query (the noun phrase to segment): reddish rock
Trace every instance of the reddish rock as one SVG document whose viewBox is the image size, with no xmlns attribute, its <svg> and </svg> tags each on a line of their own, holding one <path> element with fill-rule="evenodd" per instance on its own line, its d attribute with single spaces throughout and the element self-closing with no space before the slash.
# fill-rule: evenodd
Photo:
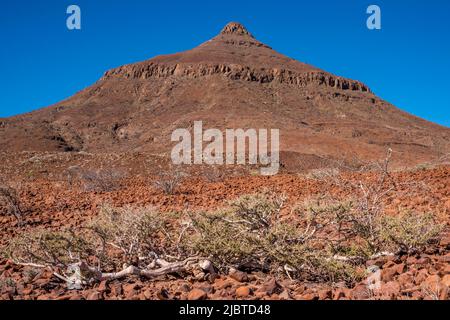
<svg viewBox="0 0 450 320">
<path fill-rule="evenodd" d="M 269 295 L 273 295 L 275 293 L 279 293 L 281 292 L 281 288 L 277 281 L 273 278 L 270 279 L 263 284 L 259 290 L 260 291 L 264 292 Z"/>
<path fill-rule="evenodd" d="M 442 262 L 446 263 L 450 263 L 450 253 L 448 253 L 445 255 L 440 257 L 439 260 Z"/>
<path fill-rule="evenodd" d="M 445 275 L 450 274 L 450 264 L 447 264 L 443 266 L 442 271 L 443 275 Z"/>
<path fill-rule="evenodd" d="M 22 292 L 23 295 L 29 295 L 34 291 L 30 288 L 24 288 Z"/>
<path fill-rule="evenodd" d="M 391 268 L 383 269 L 381 272 L 381 280 L 384 282 L 389 282 L 394 280 L 395 275 L 397 275 L 398 274 L 396 268 L 394 267 L 389 267 Z"/>
<path fill-rule="evenodd" d="M 379 293 L 382 297 L 386 297 L 392 299 L 393 299 L 399 295 L 401 290 L 400 284 L 398 282 L 394 281 L 390 281 L 390 282 L 381 284 L 381 288 Z"/>
<path fill-rule="evenodd" d="M 101 294 L 97 291 L 93 291 L 87 295 L 87 300 L 100 300 L 101 298 Z"/>
<path fill-rule="evenodd" d="M 247 286 L 242 286 L 238 288 L 237 288 L 235 292 L 236 296 L 236 297 L 241 298 L 245 298 L 250 296 L 251 294 L 251 289 Z"/>
<path fill-rule="evenodd" d="M 396 265 L 392 268 L 398 273 L 396 274 L 401 274 L 405 272 L 406 270 L 406 265 L 403 263 L 401 263 Z"/>
<path fill-rule="evenodd" d="M 195 288 L 197 289 L 193 289 L 190 293 L 189 291 L 188 298 L 188 300 L 194 300 L 192 301 L 200 300 L 204 300 L 207 298 L 207 294 L 205 291 Z"/>
<path fill-rule="evenodd" d="M 413 265 L 417 263 L 417 258 L 415 257 L 408 257 L 406 261 L 407 264 L 409 265 Z"/>
<path fill-rule="evenodd" d="M 323 290 L 319 290 L 318 293 L 319 300 L 327 300 L 332 298 L 332 291 L 328 289 L 321 289 Z"/>
<path fill-rule="evenodd" d="M 183 283 L 179 288 L 180 291 L 186 293 L 191 291 L 192 289 L 190 285 L 186 283 Z"/>
<path fill-rule="evenodd" d="M 229 273 L 229 276 L 233 279 L 239 282 L 248 282 L 248 277 L 247 273 L 238 270 L 232 269 L 231 269 Z"/>
<path fill-rule="evenodd" d="M 370 293 L 369 289 L 366 284 L 358 284 L 351 290 L 350 295 L 351 299 L 356 300 L 365 300 L 369 298 L 370 298 Z"/>
<path fill-rule="evenodd" d="M 308 293 L 301 295 L 296 299 L 299 300 L 303 300 L 307 301 L 318 300 L 318 296 L 316 294 L 312 293 Z"/>
<path fill-rule="evenodd" d="M 117 297 L 121 296 L 123 293 L 123 288 L 121 284 L 116 282 L 117 283 L 110 284 L 111 294 L 112 296 Z"/>
<path fill-rule="evenodd" d="M 350 297 L 350 290 L 346 288 L 340 288 L 336 289 L 333 295 L 333 300 L 339 300 Z"/>
<path fill-rule="evenodd" d="M 450 235 L 448 234 L 443 237 L 442 238 L 440 242 L 440 246 L 445 248 L 450 249 Z M 450 200 L 448 202 L 450 205 Z"/>
<path fill-rule="evenodd" d="M 148 289 L 143 292 L 143 296 L 145 300 L 153 300 L 153 295 L 151 290 L 149 289 Z"/>
<path fill-rule="evenodd" d="M 441 283 L 441 278 L 437 275 L 432 275 L 427 278 L 421 283 L 421 286 L 424 290 L 434 292 L 432 293 L 438 292 L 440 291 Z"/>
<path fill-rule="evenodd" d="M 420 284 L 424 281 L 429 277 L 429 274 L 427 270 L 426 269 L 422 269 L 418 271 L 414 278 L 415 284 Z"/>
<path fill-rule="evenodd" d="M 384 264 L 382 268 L 385 269 L 391 268 L 391 267 L 395 266 L 395 261 L 394 263 L 391 259 L 390 261 L 388 261 Z"/>
<path fill-rule="evenodd" d="M 445 275 L 442 279 L 441 282 L 444 286 L 445 286 L 450 288 L 450 274 Z"/>
<path fill-rule="evenodd" d="M 165 289 L 162 289 L 157 292 L 157 296 L 159 300 L 167 300 L 171 299 L 170 293 Z M 144 296 L 146 299 L 146 296 L 144 292 Z"/>
<path fill-rule="evenodd" d="M 413 286 L 414 286 L 414 280 L 412 275 L 408 273 L 402 273 L 397 277 L 397 281 L 401 287 L 402 288 L 409 288 Z"/>
<path fill-rule="evenodd" d="M 127 284 L 123 286 L 123 290 L 125 298 L 125 299 L 129 300 L 136 299 L 137 297 L 138 291 L 140 288 L 140 286 L 138 284 L 134 283 L 130 284 Z"/>
<path fill-rule="evenodd" d="M 108 288 L 107 281 L 102 281 L 97 288 L 97 291 L 102 292 L 104 292 L 108 290 Z"/>
<path fill-rule="evenodd" d="M 280 301 L 281 300 L 292 300 L 292 298 L 288 290 L 284 290 L 283 292 L 279 294 Z"/>
</svg>

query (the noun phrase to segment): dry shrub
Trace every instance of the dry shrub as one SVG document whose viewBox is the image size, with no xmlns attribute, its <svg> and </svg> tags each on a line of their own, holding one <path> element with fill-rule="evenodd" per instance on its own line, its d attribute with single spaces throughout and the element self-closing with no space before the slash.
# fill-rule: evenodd
<svg viewBox="0 0 450 320">
<path fill-rule="evenodd" d="M 120 186 L 120 182 L 124 175 L 123 173 L 116 169 L 100 169 L 96 170 L 83 170 L 79 172 L 79 177 L 86 191 L 109 192 L 117 190 Z"/>
<path fill-rule="evenodd" d="M 172 168 L 167 171 L 163 171 L 159 173 L 154 182 L 154 186 L 158 189 L 162 190 L 165 194 L 170 195 L 176 194 L 175 193 L 182 182 L 186 175 L 185 173 L 178 168 Z"/>
<path fill-rule="evenodd" d="M 117 270 L 121 268 L 123 263 L 140 265 L 144 266 L 150 263 L 155 259 L 168 254 L 180 254 L 177 230 L 170 226 L 169 222 L 172 218 L 172 214 L 162 214 L 151 208 L 116 208 L 106 205 L 101 208 L 99 216 L 83 227 L 75 231 L 71 230 L 53 231 L 40 230 L 24 234 L 10 242 L 5 255 L 17 262 L 38 264 L 59 267 L 67 267 L 72 264 L 82 262 L 90 262 L 100 266 L 101 270 Z"/>
<path fill-rule="evenodd" d="M 0 214 L 14 215 L 20 225 L 24 224 L 23 217 L 23 213 L 20 207 L 20 201 L 18 193 L 16 189 L 12 187 L 4 185 L 0 185 Z"/>
<path fill-rule="evenodd" d="M 229 209 L 210 214 L 202 214 L 192 219 L 196 232 L 189 240 L 195 250 L 209 257 L 220 269 L 232 266 L 239 269 L 259 270 L 275 272 L 280 271 L 286 272 L 292 277 L 306 278 L 311 280 L 334 281 L 341 280 L 349 282 L 356 281 L 360 276 L 355 268 L 351 264 L 334 260 L 330 252 L 320 245 L 321 240 L 316 238 L 310 224 L 303 226 L 280 220 L 278 214 L 284 201 L 283 197 L 273 196 L 269 198 L 263 195 L 257 194 L 242 197 L 232 202 Z"/>
<path fill-rule="evenodd" d="M 150 263 L 154 258 L 170 254 L 175 254 L 177 242 L 175 243 L 177 238 L 176 234 L 177 230 L 171 225 L 172 215 L 161 213 L 152 208 L 135 208 L 131 207 L 121 208 L 117 208 L 106 205 L 101 208 L 100 215 L 90 224 L 90 228 L 102 239 L 102 243 L 113 248 L 118 249 L 122 258 L 129 262 Z"/>
<path fill-rule="evenodd" d="M 323 168 L 319 169 L 313 169 L 309 171 L 306 177 L 309 179 L 317 180 L 321 181 L 325 181 L 336 178 L 340 175 L 340 170 L 336 168 Z"/>
<path fill-rule="evenodd" d="M 70 264 L 87 258 L 95 252 L 92 244 L 81 236 L 70 231 L 58 231 L 36 230 L 37 231 L 25 233 L 11 241 L 6 250 L 6 256 L 19 263 L 28 263 L 40 265 L 48 265 L 58 267 L 65 267 Z"/>
<path fill-rule="evenodd" d="M 302 209 L 297 209 L 314 222 L 316 226 L 315 230 L 335 255 L 339 255 L 345 259 L 349 259 L 363 263 L 374 256 L 388 252 L 396 254 L 407 253 L 412 254 L 425 249 L 425 246 L 438 243 L 444 229 L 444 224 L 438 222 L 434 215 L 411 212 L 390 216 L 385 215 L 382 210 L 367 211 L 361 209 L 360 205 L 352 201 L 331 201 L 317 200 L 311 203 L 306 203 Z"/>
<path fill-rule="evenodd" d="M 294 209 L 299 219 L 284 220 L 280 214 L 286 199 L 283 195 L 265 192 L 261 194 L 245 195 L 229 203 L 227 208 L 208 213 L 188 214 L 188 220 L 182 220 L 180 214 L 159 212 L 152 208 L 118 208 L 103 206 L 98 217 L 79 230 L 58 232 L 44 231 L 24 234 L 19 238 L 12 241 L 8 249 L 8 256 L 19 262 L 29 262 L 61 267 L 80 262 L 98 265 L 97 270 L 118 272 L 124 264 L 148 270 L 156 265 L 165 266 L 168 260 L 178 262 L 195 256 L 210 259 L 220 271 L 232 267 L 243 270 L 260 270 L 273 273 L 285 273 L 290 277 L 304 280 L 354 283 L 364 278 L 365 262 L 386 251 L 393 253 L 416 252 L 431 244 L 437 243 L 443 227 L 437 223 L 432 215 L 409 213 L 386 217 L 379 202 L 366 192 L 375 192 L 379 195 L 385 192 L 376 188 L 363 188 L 363 196 L 347 201 L 335 201 L 325 198 L 308 201 Z"/>
</svg>

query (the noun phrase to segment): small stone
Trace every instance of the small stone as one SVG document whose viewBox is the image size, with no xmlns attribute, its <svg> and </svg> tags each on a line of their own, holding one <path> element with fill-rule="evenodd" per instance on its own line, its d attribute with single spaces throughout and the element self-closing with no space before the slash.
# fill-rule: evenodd
<svg viewBox="0 0 450 320">
<path fill-rule="evenodd" d="M 113 283 L 115 284 L 110 284 L 111 292 L 112 296 L 117 297 L 121 296 L 123 293 L 123 288 L 121 284 L 119 283 Z"/>
<path fill-rule="evenodd" d="M 317 300 L 318 298 L 316 294 L 310 293 L 306 293 L 308 294 L 304 294 L 300 296 L 298 300 L 303 300 L 308 301 Z"/>
<path fill-rule="evenodd" d="M 427 270 L 426 269 L 422 269 L 418 271 L 414 278 L 415 284 L 419 285 L 420 284 L 424 281 L 429 277 L 429 274 Z"/>
<path fill-rule="evenodd" d="M 288 290 L 284 290 L 279 296 L 280 300 L 292 300 L 292 299 L 291 295 L 290 295 Z"/>
<path fill-rule="evenodd" d="M 107 285 L 107 281 L 102 281 L 97 288 L 97 289 L 99 292 L 103 292 L 107 291 L 108 287 Z"/>
<path fill-rule="evenodd" d="M 179 290 L 182 292 L 185 292 L 186 293 L 191 291 L 192 289 L 190 285 L 186 283 L 184 283 L 180 286 Z"/>
<path fill-rule="evenodd" d="M 138 284 L 134 283 L 130 284 L 127 284 L 123 286 L 123 290 L 125 297 L 125 299 L 130 300 L 134 299 L 137 295 L 140 288 L 140 287 Z"/>
<path fill-rule="evenodd" d="M 239 282 L 246 282 L 248 281 L 248 277 L 247 273 L 234 269 L 230 269 L 229 274 L 230 277 L 235 280 Z"/>
<path fill-rule="evenodd" d="M 249 287 L 245 286 L 240 286 L 242 287 L 237 288 L 235 294 L 236 292 L 236 297 L 242 298 L 246 298 L 246 297 L 250 296 L 251 292 L 251 289 Z"/>
<path fill-rule="evenodd" d="M 440 287 L 441 281 L 440 277 L 437 275 L 431 275 L 423 281 L 421 285 L 423 289 L 427 291 L 436 292 L 440 291 Z"/>
<path fill-rule="evenodd" d="M 349 289 L 344 288 L 340 288 L 335 291 L 333 296 L 333 300 L 340 300 L 348 297 L 349 295 L 350 297 Z"/>
<path fill-rule="evenodd" d="M 401 273 L 397 278 L 398 283 L 399 283 L 402 288 L 409 288 L 415 285 L 414 284 L 414 283 L 412 275 L 408 273 Z"/>
<path fill-rule="evenodd" d="M 397 274 L 397 269 L 396 271 L 395 267 L 389 267 L 391 268 L 384 269 L 382 270 L 381 275 L 381 280 L 384 282 L 388 282 L 393 281 L 396 274 Z"/>
<path fill-rule="evenodd" d="M 159 300 L 168 300 L 170 299 L 170 295 L 168 291 L 165 289 L 160 289 L 162 290 L 158 291 L 157 296 Z M 147 298 L 145 295 L 145 294 L 144 292 L 144 297 Z"/>
<path fill-rule="evenodd" d="M 266 292 L 266 294 L 271 295 L 275 294 L 273 293 L 277 293 L 281 292 L 281 288 L 277 282 L 274 278 L 272 278 L 263 284 L 259 291 Z"/>
<path fill-rule="evenodd" d="M 369 291 L 367 285 L 363 284 L 358 284 L 351 290 L 350 295 L 351 299 L 356 300 L 365 300 L 369 298 L 370 296 Z"/>
<path fill-rule="evenodd" d="M 445 275 L 442 279 L 441 282 L 444 286 L 445 286 L 450 288 L 450 274 Z"/>
<path fill-rule="evenodd" d="M 87 300 L 91 300 L 95 301 L 96 300 L 100 300 L 101 298 L 101 294 L 99 292 L 95 291 L 89 294 L 88 293 Z"/>
<path fill-rule="evenodd" d="M 207 293 L 200 289 L 196 289 L 198 288 L 194 289 L 190 292 L 189 292 L 188 296 L 188 300 L 194 301 L 201 300 L 205 300 L 207 297 Z"/>
<path fill-rule="evenodd" d="M 332 291 L 328 289 L 321 289 L 323 290 L 319 290 L 318 293 L 319 300 L 324 300 L 331 299 L 332 295 Z"/>
<path fill-rule="evenodd" d="M 69 300 L 74 301 L 79 301 L 83 300 L 83 297 L 79 294 L 74 294 L 73 296 L 72 294 Z"/>
<path fill-rule="evenodd" d="M 149 289 L 148 289 L 143 292 L 143 296 L 145 300 L 153 300 L 153 298 L 152 291 Z"/>
<path fill-rule="evenodd" d="M 380 294 L 380 295 L 384 297 L 388 297 L 391 299 L 395 298 L 396 297 L 400 294 L 400 290 L 401 290 L 399 283 L 395 281 L 391 281 L 387 283 L 381 285 Z"/>
<path fill-rule="evenodd" d="M 396 271 L 397 274 L 401 274 L 405 272 L 406 270 L 406 265 L 403 263 L 401 263 L 396 265 L 392 268 Z"/>
</svg>

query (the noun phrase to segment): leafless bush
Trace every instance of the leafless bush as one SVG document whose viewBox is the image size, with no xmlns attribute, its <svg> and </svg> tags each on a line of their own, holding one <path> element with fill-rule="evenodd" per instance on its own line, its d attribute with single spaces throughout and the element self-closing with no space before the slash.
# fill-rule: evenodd
<svg viewBox="0 0 450 320">
<path fill-rule="evenodd" d="M 320 169 L 316 169 L 310 170 L 308 174 L 307 173 L 307 178 L 317 180 L 326 180 L 324 181 L 330 180 L 330 178 L 334 179 L 336 177 L 340 174 L 340 170 L 336 168 L 324 168 Z"/>
<path fill-rule="evenodd" d="M 333 200 L 328 197 L 323 197 L 314 201 L 305 203 L 300 209 L 304 216 L 312 216 L 327 236 L 323 240 L 330 245 L 333 252 L 337 255 L 343 255 L 354 260 L 364 261 L 373 256 L 387 251 L 411 253 L 422 249 L 426 244 L 436 243 L 443 229 L 433 215 L 410 212 L 393 216 L 386 216 L 384 208 L 384 202 L 389 199 L 398 195 L 397 191 L 400 186 L 392 177 L 388 169 L 392 153 L 390 149 L 385 159 L 371 165 L 375 177 L 367 181 L 347 179 L 340 174 L 329 181 L 352 194 L 351 199 Z"/>
<path fill-rule="evenodd" d="M 23 218 L 23 213 L 20 207 L 20 201 L 17 190 L 12 187 L 4 185 L 0 185 L 0 213 L 5 214 L 14 215 L 20 225 L 24 223 Z"/>
<path fill-rule="evenodd" d="M 101 208 L 101 214 L 90 224 L 90 229 L 94 231 L 96 235 L 100 237 L 105 245 L 119 250 L 121 255 L 129 262 L 149 263 L 154 259 L 165 254 L 170 254 L 174 253 L 173 242 L 177 236 L 172 234 L 173 231 L 168 222 L 170 215 L 166 214 L 162 214 L 151 208 L 137 208 L 129 207 L 120 209 L 106 205 Z"/>
<path fill-rule="evenodd" d="M 84 170 L 80 171 L 80 178 L 83 184 L 86 191 L 109 192 L 116 190 L 120 187 L 120 181 L 124 176 L 119 170 L 115 169 L 99 169 L 97 170 Z"/>
<path fill-rule="evenodd" d="M 26 233 L 12 240 L 6 250 L 6 255 L 18 263 L 30 264 L 60 267 L 66 267 L 70 264 L 88 258 L 94 251 L 90 243 L 77 234 L 72 231 L 57 231 L 37 230 L 37 231 Z"/>
<path fill-rule="evenodd" d="M 158 189 L 162 190 L 165 194 L 172 195 L 174 194 L 186 175 L 184 172 L 177 168 L 167 170 L 162 172 L 156 177 L 156 181 L 154 182 L 154 186 Z"/>
<path fill-rule="evenodd" d="M 117 279 L 132 275 L 140 275 L 144 277 L 152 278 L 171 273 L 183 272 L 199 259 L 191 251 L 189 256 L 180 249 L 180 229 L 169 226 L 168 221 L 172 216 L 168 214 L 160 214 L 152 209 L 116 208 L 104 206 L 99 216 L 90 223 L 77 230 L 64 230 L 55 232 L 43 230 L 24 234 L 10 242 L 6 250 L 6 256 L 19 264 L 30 266 L 36 268 L 52 268 L 56 276 L 66 281 L 70 288 L 80 288 L 81 285 L 103 280 Z"/>
</svg>

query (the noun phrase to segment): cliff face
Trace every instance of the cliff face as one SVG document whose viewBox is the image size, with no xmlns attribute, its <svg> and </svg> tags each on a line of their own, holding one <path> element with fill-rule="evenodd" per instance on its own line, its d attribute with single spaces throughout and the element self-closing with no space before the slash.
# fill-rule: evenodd
<svg viewBox="0 0 450 320">
<path fill-rule="evenodd" d="M 300 87 L 315 86 L 325 86 L 342 90 L 349 90 L 365 92 L 370 92 L 369 88 L 361 82 L 338 77 L 319 71 L 299 73 L 284 69 L 260 69 L 234 64 L 160 64 L 150 63 L 146 65 L 135 66 L 133 65 L 125 66 L 106 72 L 101 80 L 106 80 L 114 78 L 131 79 L 141 79 L 145 80 L 155 78 L 181 77 L 191 79 L 208 76 L 216 75 L 220 75 L 232 80 L 238 80 L 262 83 L 260 84 L 275 82 L 282 84 L 296 85 Z"/>
<path fill-rule="evenodd" d="M 371 159 L 380 157 L 388 147 L 394 149 L 396 158 L 403 164 L 419 163 L 450 152 L 450 130 L 405 113 L 375 96 L 367 86 L 359 81 L 343 78 L 284 56 L 259 41 L 240 24 L 230 23 L 214 38 L 189 51 L 157 57 L 146 61 L 120 67 L 106 72 L 98 82 L 61 103 L 24 115 L 0 120 L 0 146 L 3 151 L 20 151 L 25 150 L 73 152 L 82 150 L 92 152 L 117 152 L 140 151 L 166 155 L 170 149 L 170 133 L 177 128 L 188 128 L 197 120 L 203 120 L 205 127 L 224 128 L 281 128 L 282 161 L 315 157 L 322 159 L 358 158 Z"/>
</svg>

